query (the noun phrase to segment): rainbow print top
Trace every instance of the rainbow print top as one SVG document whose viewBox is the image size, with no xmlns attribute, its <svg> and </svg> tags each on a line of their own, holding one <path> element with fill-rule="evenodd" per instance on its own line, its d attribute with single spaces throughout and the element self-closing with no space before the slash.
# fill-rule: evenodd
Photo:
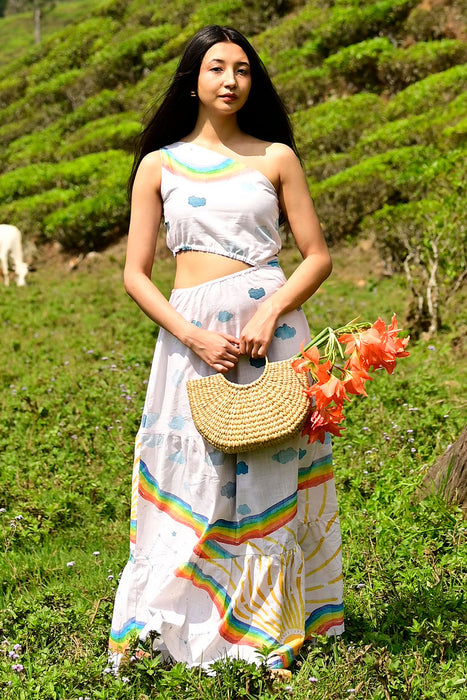
<svg viewBox="0 0 467 700">
<path fill-rule="evenodd" d="M 266 263 L 277 255 L 281 247 L 279 231 L 279 206 L 277 194 L 273 185 L 263 173 L 229 157 L 193 143 L 180 141 L 161 149 L 162 178 L 161 186 L 168 247 L 174 255 L 184 250 L 195 250 L 223 255 L 253 265 Z"/>
</svg>

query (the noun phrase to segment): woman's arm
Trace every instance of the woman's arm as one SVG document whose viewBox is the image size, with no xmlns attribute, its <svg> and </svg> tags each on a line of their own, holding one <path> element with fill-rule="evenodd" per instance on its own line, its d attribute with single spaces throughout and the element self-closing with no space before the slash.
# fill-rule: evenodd
<svg viewBox="0 0 467 700">
<path fill-rule="evenodd" d="M 274 156 L 277 160 L 280 176 L 279 198 L 281 207 L 288 221 L 303 260 L 285 284 L 263 303 L 242 331 L 240 339 L 240 351 L 253 357 L 264 357 L 272 339 L 278 318 L 283 314 L 297 308 L 309 298 L 329 275 L 332 269 L 332 263 L 329 253 L 309 191 L 304 172 L 295 153 L 288 147 L 282 144 L 273 144 Z"/>
<path fill-rule="evenodd" d="M 222 334 L 200 329 L 185 319 L 171 305 L 151 280 L 157 237 L 162 215 L 161 182 L 161 168 L 160 153 L 154 152 L 149 154 L 142 160 L 137 172 L 132 193 L 131 213 L 124 278 L 125 289 L 145 313 L 156 323 L 171 333 L 216 371 L 226 372 L 237 363 L 239 354 L 238 339 L 226 334 Z"/>
</svg>

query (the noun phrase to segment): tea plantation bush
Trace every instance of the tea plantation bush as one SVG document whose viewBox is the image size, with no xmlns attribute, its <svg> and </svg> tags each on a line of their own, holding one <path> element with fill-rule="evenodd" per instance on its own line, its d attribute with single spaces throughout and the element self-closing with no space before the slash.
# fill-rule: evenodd
<svg viewBox="0 0 467 700">
<path fill-rule="evenodd" d="M 96 84 L 106 89 L 113 88 L 121 82 L 135 82 L 141 77 L 143 69 L 142 57 L 145 52 L 156 49 L 178 34 L 178 28 L 170 24 L 164 24 L 157 27 L 150 27 L 140 31 L 118 43 L 109 44 L 93 55 L 89 63 L 89 68 L 94 78 Z"/>
<path fill-rule="evenodd" d="M 0 110 L 7 106 L 12 102 L 14 102 L 23 96 L 27 86 L 26 78 L 17 75 L 13 75 L 2 79 L 0 82 Z"/>
<path fill-rule="evenodd" d="M 129 206 L 126 195 L 126 180 L 128 176 L 130 163 L 128 163 L 128 168 L 112 187 L 102 188 L 97 195 L 73 204 L 58 210 L 46 217 L 44 221 L 44 232 L 46 236 L 57 240 L 68 249 L 79 249 L 83 250 L 100 249 L 116 238 L 122 236 L 128 229 Z"/>
<path fill-rule="evenodd" d="M 266 28 L 262 33 L 252 39 L 253 44 L 266 64 L 271 75 L 281 72 L 283 61 L 282 56 L 283 52 L 293 48 L 299 48 L 305 44 L 329 15 L 329 9 L 312 4 L 306 6 L 295 14 L 287 17 L 278 25 Z"/>
<path fill-rule="evenodd" d="M 441 107 L 463 91 L 467 82 L 467 65 L 459 65 L 439 73 L 431 75 L 407 87 L 392 98 L 387 105 L 386 114 L 389 119 L 393 119 L 414 114 L 420 114 L 436 107 Z"/>
<path fill-rule="evenodd" d="M 330 79 L 329 70 L 325 66 L 306 70 L 301 67 L 292 69 L 283 73 L 278 74 L 274 79 L 275 86 L 285 103 L 289 111 L 293 112 L 309 107 L 322 101 L 330 85 Z"/>
<path fill-rule="evenodd" d="M 394 51 L 392 43 L 385 37 L 376 37 L 347 47 L 332 55 L 326 59 L 325 64 L 329 69 L 333 78 L 352 85 L 355 89 L 381 91 L 382 83 L 379 70 L 379 63 L 382 56 L 390 57 Z"/>
<path fill-rule="evenodd" d="M 451 295 L 461 282 L 465 274 L 467 259 L 467 235 L 465 213 L 465 188 L 462 196 L 440 192 L 437 199 L 425 199 L 395 206 L 386 206 L 362 222 L 362 229 L 373 234 L 382 252 L 396 271 L 404 272 L 412 298 L 409 311 L 412 333 L 428 332 L 433 336 L 442 324 L 442 314 Z"/>
<path fill-rule="evenodd" d="M 300 146 L 303 157 L 307 160 L 325 152 L 341 152 L 347 150 L 357 143 L 363 131 L 373 128 L 382 122 L 383 105 L 378 96 L 367 93 L 361 93 L 353 96 L 329 101 L 302 111 L 295 112 L 294 121 L 297 142 Z"/>
<path fill-rule="evenodd" d="M 0 203 L 10 202 L 17 198 L 43 192 L 44 190 L 59 187 L 65 188 L 92 182 L 97 187 L 101 180 L 102 174 L 122 170 L 126 171 L 128 164 L 128 155 L 120 151 L 109 151 L 83 156 L 71 162 L 55 163 L 42 163 L 28 166 L 0 175 Z"/>
<path fill-rule="evenodd" d="M 3 165 L 4 169 L 9 169 L 25 166 L 32 163 L 47 161 L 55 161 L 58 157 L 58 148 L 61 142 L 62 134 L 58 121 L 57 121 L 39 132 L 34 132 L 20 137 L 11 142 L 5 150 Z"/>
<path fill-rule="evenodd" d="M 465 42 L 453 40 L 442 40 L 430 42 L 420 42 L 406 49 L 397 49 L 391 54 L 382 54 L 378 64 L 380 79 L 391 91 L 396 92 L 411 84 L 423 79 L 431 74 L 446 70 L 454 65 L 467 61 L 467 46 Z"/>
<path fill-rule="evenodd" d="M 450 124 L 455 124 L 461 121 L 467 110 L 467 94 L 464 93 L 445 106 L 443 110 L 433 109 L 423 114 L 396 120 L 382 126 L 361 138 L 353 153 L 358 156 L 416 144 L 437 144 L 442 147 L 443 135 L 447 136 L 446 127 Z M 453 134 L 457 134 L 455 126 L 453 126 Z"/>
<path fill-rule="evenodd" d="M 135 113 L 128 112 L 109 116 L 90 122 L 70 135 L 66 143 L 59 148 L 57 156 L 66 158 L 75 157 L 88 153 L 106 150 L 119 149 L 133 151 L 136 139 L 141 131 L 141 125 Z"/>
<path fill-rule="evenodd" d="M 451 1 L 448 3 L 432 3 L 431 6 L 427 3 L 422 3 L 413 9 L 404 24 L 404 28 L 407 33 L 412 36 L 415 41 L 424 41 L 435 40 L 443 38 L 452 38 L 453 34 L 452 23 L 457 20 L 462 25 L 465 6 L 462 2 Z"/>
<path fill-rule="evenodd" d="M 412 8 L 417 4 L 416 0 L 382 0 L 369 6 L 363 6 L 344 7 L 337 5 L 333 8 L 331 17 L 318 30 L 318 35 L 320 49 L 325 56 L 336 51 L 342 47 L 365 40 L 375 34 L 383 35 L 387 32 L 393 33 L 402 23 Z"/>
<path fill-rule="evenodd" d="M 44 218 L 49 214 L 79 198 L 79 189 L 70 189 L 54 188 L 41 193 L 21 198 L 7 204 L 0 204 L 0 219 L 4 221 L 14 221 L 16 225 L 20 228 L 25 238 L 35 236 L 41 239 L 44 233 L 42 223 Z"/>
<path fill-rule="evenodd" d="M 409 199 L 417 188 L 423 175 L 423 166 L 435 152 L 431 148 L 414 146 L 395 150 L 368 158 L 318 184 L 311 183 L 311 191 L 316 203 L 327 239 L 331 243 L 335 243 L 341 239 L 357 231 L 359 223 L 363 217 L 381 208 L 386 204 Z"/>
<path fill-rule="evenodd" d="M 28 82 L 32 85 L 50 80 L 54 76 L 85 65 L 94 52 L 96 46 L 105 36 L 110 38 L 119 26 L 107 19 L 93 17 L 78 23 L 72 32 L 67 28 L 55 34 L 43 43 L 46 54 L 42 59 L 38 61 L 28 70 L 27 75 Z"/>
</svg>

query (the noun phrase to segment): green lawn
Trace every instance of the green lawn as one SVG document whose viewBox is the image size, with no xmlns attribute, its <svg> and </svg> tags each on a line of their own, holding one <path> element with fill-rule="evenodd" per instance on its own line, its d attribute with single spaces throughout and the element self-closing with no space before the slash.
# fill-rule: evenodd
<svg viewBox="0 0 467 700">
<path fill-rule="evenodd" d="M 345 435 L 335 440 L 335 463 L 344 545 L 346 634 L 340 641 L 319 638 L 315 646 L 307 645 L 289 683 L 272 685 L 265 672 L 237 663 L 220 664 L 217 675 L 206 676 L 178 665 L 166 671 L 151 660 L 129 668 L 118 681 L 106 673 L 106 647 L 116 581 L 126 561 L 133 440 L 138 426 L 157 331 L 123 292 L 121 245 L 71 271 L 57 258 L 30 274 L 27 288 L 0 288 L 0 313 L 2 358 L 0 424 L 0 499 L 3 546 L 0 565 L 0 690 L 3 698 L 18 700 L 154 698 L 291 698 L 325 700 L 352 697 L 378 700 L 424 698 L 459 700 L 467 697 L 465 575 L 465 525 L 460 511 L 435 494 L 420 502 L 417 491 L 429 465 L 457 438 L 465 422 L 466 365 L 455 341 L 463 322 L 459 310 L 467 307 L 459 295 L 445 311 L 445 330 L 434 340 L 409 344 L 411 356 L 399 363 L 393 376 L 378 374 L 370 384 L 367 399 L 357 399 L 348 407 Z M 407 304 L 403 279 L 380 276 L 370 251 L 353 246 L 335 253 L 335 272 L 305 308 L 313 331 L 340 324 L 358 315 L 373 322 L 379 314 L 388 321 L 394 310 L 402 323 Z M 164 294 L 170 293 L 173 261 L 167 257 L 156 264 L 155 275 Z M 288 249 L 282 258 L 288 272 L 298 256 Z"/>
</svg>

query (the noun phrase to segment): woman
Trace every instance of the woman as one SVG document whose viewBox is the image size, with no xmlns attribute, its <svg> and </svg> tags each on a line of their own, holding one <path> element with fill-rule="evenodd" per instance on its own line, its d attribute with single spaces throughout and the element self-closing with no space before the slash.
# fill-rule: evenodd
<svg viewBox="0 0 467 700">
<path fill-rule="evenodd" d="M 130 180 L 132 208 L 124 279 L 127 292 L 160 328 L 138 439 L 133 477 L 130 557 L 117 591 L 110 643 L 115 668 L 136 632 L 143 640 L 150 632 L 156 636 L 154 647 L 178 661 L 205 666 L 228 655 L 259 663 L 257 650 L 269 646 L 271 667 L 288 667 L 306 638 L 318 633 L 338 634 L 343 630 L 340 534 L 329 443 L 308 445 L 304 438 L 237 456 L 220 453 L 203 440 L 193 425 L 186 393 L 186 380 L 219 372 L 243 384 L 260 376 L 266 353 L 271 361 L 292 357 L 310 334 L 301 307 L 331 272 L 330 259 L 296 151 L 288 117 L 256 52 L 241 34 L 228 27 L 208 26 L 196 34 L 187 47 L 163 103 L 143 133 Z M 177 258 L 174 290 L 168 302 L 150 279 L 161 215 L 167 227 L 167 244 Z M 278 229 L 280 215 L 288 220 L 303 260 L 287 282 L 276 258 L 281 245 Z"/>
</svg>

